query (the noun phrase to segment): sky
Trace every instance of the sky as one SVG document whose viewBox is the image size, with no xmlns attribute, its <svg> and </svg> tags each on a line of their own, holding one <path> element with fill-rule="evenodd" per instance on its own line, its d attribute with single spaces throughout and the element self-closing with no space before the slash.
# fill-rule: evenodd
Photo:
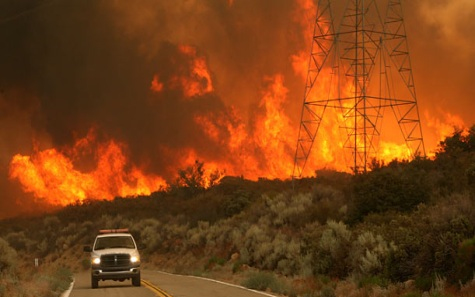
<svg viewBox="0 0 475 297">
<path fill-rule="evenodd" d="M 67 195 L 61 189 L 69 186 L 50 176 L 52 172 L 73 184 L 78 199 L 96 195 L 107 197 L 109 193 L 86 190 L 84 183 L 103 178 L 111 196 L 132 193 L 117 183 L 134 184 L 133 191 L 139 184 L 151 191 L 175 177 L 176 171 L 199 159 L 208 164 L 210 169 L 226 170 L 226 174 L 248 177 L 288 178 L 291 169 L 302 105 L 304 81 L 294 64 L 295 57 L 309 52 L 316 0 L 145 0 L 133 1 L 87 0 L 0 0 L 0 111 L 0 219 L 50 205 L 61 205 Z M 473 80 L 475 69 L 475 2 L 468 0 L 403 0 L 405 23 L 426 150 L 434 152 L 442 136 L 455 126 L 466 127 L 475 124 Z M 66 160 L 68 165 L 35 171 L 35 179 L 41 179 L 41 185 L 33 186 L 23 173 L 54 156 Z M 11 166 L 23 162 L 16 172 Z M 331 167 L 331 159 L 321 166 Z M 107 162 L 106 169 L 98 168 Z"/>
</svg>

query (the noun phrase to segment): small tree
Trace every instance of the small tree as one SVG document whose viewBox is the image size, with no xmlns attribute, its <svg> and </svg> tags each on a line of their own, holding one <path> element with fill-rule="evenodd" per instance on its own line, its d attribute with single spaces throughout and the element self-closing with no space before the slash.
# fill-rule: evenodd
<svg viewBox="0 0 475 297">
<path fill-rule="evenodd" d="M 445 140 L 440 142 L 435 161 L 438 171 L 442 173 L 437 186 L 446 193 L 462 192 L 471 187 L 473 181 L 471 173 L 473 164 L 475 163 L 475 126 L 472 126 L 472 128 L 467 130 L 457 129 L 451 136 L 447 136 Z"/>
<path fill-rule="evenodd" d="M 185 168 L 178 171 L 178 176 L 175 181 L 170 187 L 171 191 L 180 196 L 188 198 L 193 197 L 199 194 L 204 192 L 206 188 L 216 185 L 223 176 L 223 172 L 217 170 L 207 173 L 204 167 L 204 163 L 197 160 L 193 164 Z"/>
<path fill-rule="evenodd" d="M 171 185 L 171 190 L 178 193 L 180 196 L 191 197 L 197 195 L 205 190 L 205 178 L 204 163 L 196 160 L 194 164 L 187 167 L 178 171 L 178 176 L 174 184 Z"/>
</svg>

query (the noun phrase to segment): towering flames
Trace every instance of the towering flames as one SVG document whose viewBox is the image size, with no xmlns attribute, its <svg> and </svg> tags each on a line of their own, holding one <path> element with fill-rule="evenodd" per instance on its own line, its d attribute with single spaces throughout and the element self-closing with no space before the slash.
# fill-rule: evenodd
<svg viewBox="0 0 475 297">
<path fill-rule="evenodd" d="M 60 150 L 53 148 L 41 151 L 36 151 L 30 156 L 14 155 L 10 165 L 10 177 L 20 181 L 25 191 L 33 193 L 36 198 L 43 199 L 53 205 L 65 205 L 89 198 L 111 199 L 118 196 L 122 197 L 142 195 L 149 195 L 154 191 L 166 185 L 165 181 L 161 178 L 152 174 L 146 174 L 127 160 L 124 145 L 113 140 L 109 140 L 102 143 L 97 143 L 93 128 L 86 137 L 78 139 L 73 147 Z M 84 153 L 95 164 L 90 172 L 82 172 L 75 167 L 75 163 L 83 161 Z"/>
<path fill-rule="evenodd" d="M 297 133 L 316 9 L 314 0 L 274 1 L 237 1 L 233 0 L 187 1 L 155 0 L 137 5 L 128 1 L 77 1 L 78 9 L 71 10 L 69 6 L 60 1 L 41 9 L 18 15 L 18 20 L 2 24 L 0 36 L 15 37 L 0 48 L 0 109 L 0 121 L 9 133 L 0 131 L 6 145 L 0 147 L 0 169 L 8 168 L 9 184 L 20 184 L 24 192 L 30 193 L 36 200 L 54 205 L 62 205 L 90 198 L 109 199 L 118 196 L 148 195 L 174 180 L 177 172 L 198 160 L 204 163 L 207 176 L 217 171 L 251 179 L 262 177 L 287 179 L 292 173 Z M 314 170 L 322 167 L 348 171 L 348 163 L 344 156 L 341 129 L 343 118 L 337 111 L 328 111 L 318 133 L 307 168 L 311 168 L 307 175 L 315 174 Z M 454 113 L 450 116 L 429 106 L 422 109 L 428 123 L 424 133 L 433 139 L 432 149 L 446 135 L 451 133 L 453 124 L 463 125 L 463 120 Z M 408 152 L 404 144 L 384 139 L 380 143 L 380 158 L 385 161 L 407 157 Z M 39 134 L 46 134 L 52 145 L 43 150 L 44 144 L 38 145 L 28 154 L 17 154 L 26 150 L 26 140 Z M 323 68 L 316 90 L 331 90 L 330 74 Z M 9 90 L 15 88 L 25 90 L 23 96 L 13 96 Z M 76 138 L 72 137 L 74 131 L 90 131 Z M 16 33 L 5 35 L 4 28 Z M 418 98 L 425 98 L 422 91 Z M 394 134 L 401 133 L 395 127 Z"/>
</svg>

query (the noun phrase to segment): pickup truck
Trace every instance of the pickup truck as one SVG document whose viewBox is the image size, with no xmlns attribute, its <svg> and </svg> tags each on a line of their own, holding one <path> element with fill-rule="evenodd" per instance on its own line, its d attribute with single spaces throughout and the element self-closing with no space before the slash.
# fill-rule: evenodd
<svg viewBox="0 0 475 297">
<path fill-rule="evenodd" d="M 94 289 L 99 287 L 99 280 L 105 280 L 124 281 L 130 278 L 133 286 L 141 286 L 140 263 L 140 257 L 137 245 L 133 237 L 127 229 L 109 229 L 107 230 L 100 230 L 95 239 L 93 246 L 84 246 L 84 251 L 90 253 L 91 257 L 91 287 Z"/>
</svg>

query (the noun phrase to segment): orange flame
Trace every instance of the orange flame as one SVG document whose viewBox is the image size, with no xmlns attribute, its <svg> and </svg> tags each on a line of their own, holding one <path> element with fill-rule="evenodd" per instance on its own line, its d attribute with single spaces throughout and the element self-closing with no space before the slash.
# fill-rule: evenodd
<svg viewBox="0 0 475 297">
<path fill-rule="evenodd" d="M 87 136 L 77 140 L 74 146 L 61 151 L 53 148 L 42 151 L 35 151 L 31 156 L 15 155 L 10 164 L 10 178 L 19 180 L 25 192 L 32 192 L 37 199 L 42 199 L 53 205 L 64 205 L 90 198 L 112 199 L 117 196 L 124 197 L 142 195 L 148 195 L 166 185 L 165 181 L 159 177 L 145 174 L 138 168 L 128 162 L 124 152 L 125 146 L 115 141 L 111 140 L 101 143 L 94 143 L 94 138 L 92 130 Z M 96 166 L 91 172 L 82 172 L 74 167 L 74 163 L 79 154 L 93 148 L 97 146 L 95 154 Z"/>
<path fill-rule="evenodd" d="M 178 48 L 179 52 L 190 60 L 189 65 L 189 70 L 187 69 L 190 73 L 172 77 L 167 85 L 174 89 L 181 88 L 186 98 L 191 98 L 213 92 L 214 88 L 213 87 L 211 76 L 205 57 L 199 56 L 197 54 L 196 48 L 188 45 L 180 45 Z M 149 89 L 157 93 L 162 91 L 165 83 L 161 82 L 158 75 L 154 75 Z"/>
<path fill-rule="evenodd" d="M 153 79 L 151 83 L 150 90 L 151 90 L 158 93 L 162 91 L 164 87 L 164 84 L 161 82 L 160 81 L 158 75 L 154 75 Z"/>
<path fill-rule="evenodd" d="M 426 111 L 425 116 L 428 127 L 434 128 L 433 130 L 436 134 L 437 141 L 442 141 L 448 136 L 452 135 L 456 129 L 462 129 L 466 126 L 463 120 L 460 116 L 456 115 L 446 112 L 441 112 L 443 120 L 436 118 L 432 116 Z"/>
<path fill-rule="evenodd" d="M 292 175 L 293 165 L 292 151 L 294 146 L 296 131 L 296 127 L 293 126 L 285 112 L 283 105 L 287 98 L 288 89 L 284 85 L 284 80 L 282 75 L 277 75 L 267 79 L 270 83 L 268 90 L 265 91 L 261 100 L 260 105 L 266 112 L 257 119 L 254 137 L 254 141 L 258 147 L 260 147 L 266 159 L 267 167 L 266 174 L 260 175 L 273 178 L 288 177 Z"/>
<path fill-rule="evenodd" d="M 426 123 L 430 130 L 426 135 L 426 141 L 428 138 L 431 143 L 431 147 L 435 148 L 437 145 L 447 137 L 451 136 L 457 129 L 464 130 L 467 126 L 461 117 L 445 111 L 439 110 L 438 113 L 440 114 L 438 117 L 433 114 L 429 114 L 428 110 L 424 114 Z M 435 156 L 435 149 L 427 154 L 431 157 Z"/>
<path fill-rule="evenodd" d="M 196 48 L 186 45 L 181 45 L 179 49 L 181 53 L 191 58 L 191 77 L 183 76 L 175 78 L 183 88 L 186 97 L 193 97 L 198 95 L 200 96 L 213 91 L 213 87 L 210 74 L 208 68 L 207 63 L 204 57 L 198 57 L 197 55 Z"/>
<path fill-rule="evenodd" d="M 227 161 L 219 162 L 218 167 L 231 175 L 246 175 L 246 178 L 255 179 L 260 177 L 275 178 L 290 178 L 293 167 L 293 148 L 295 140 L 295 127 L 291 123 L 285 112 L 284 105 L 287 99 L 288 89 L 284 87 L 283 75 L 276 75 L 266 79 L 268 86 L 263 92 L 261 101 L 255 115 L 254 125 L 250 128 L 245 126 L 236 110 L 231 108 L 229 113 L 216 119 L 211 115 L 195 117 L 195 122 L 202 127 L 209 139 L 221 146 L 225 146 L 232 159 Z M 225 127 L 229 137 L 222 137 L 219 127 Z M 223 139 L 229 139 L 228 142 L 223 143 Z M 207 162 L 206 158 L 200 158 Z"/>
</svg>

